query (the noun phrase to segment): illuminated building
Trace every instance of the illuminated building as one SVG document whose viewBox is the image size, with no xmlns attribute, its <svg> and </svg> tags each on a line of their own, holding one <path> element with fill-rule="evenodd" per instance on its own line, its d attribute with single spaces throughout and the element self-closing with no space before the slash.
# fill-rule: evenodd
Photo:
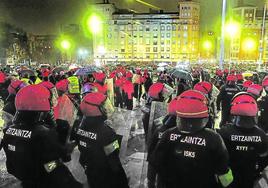
<svg viewBox="0 0 268 188">
<path fill-rule="evenodd" d="M 258 11 L 256 6 L 242 4 L 242 0 L 239 5 L 233 9 L 234 16 L 233 16 L 241 25 L 241 31 L 239 35 L 234 36 L 234 37 L 231 44 L 231 59 L 233 60 L 248 61 L 256 62 L 258 60 L 261 35 L 261 26 L 257 13 Z"/>
<path fill-rule="evenodd" d="M 126 10 L 119 10 L 114 5 L 107 2 L 100 4 L 96 4 L 95 8 L 97 13 L 102 16 L 103 29 L 98 33 L 93 33 L 94 58 L 107 62 L 111 61 L 132 62 L 130 61 L 139 62 L 149 61 L 162 62 L 194 61 L 199 58 L 199 41 L 200 19 L 200 6 L 198 2 L 187 0 L 178 0 L 179 9 L 178 12 L 172 12 L 166 13 L 161 10 L 157 11 L 152 9 L 149 13 L 136 13 Z M 106 50 L 99 50 L 100 48 Z"/>
</svg>

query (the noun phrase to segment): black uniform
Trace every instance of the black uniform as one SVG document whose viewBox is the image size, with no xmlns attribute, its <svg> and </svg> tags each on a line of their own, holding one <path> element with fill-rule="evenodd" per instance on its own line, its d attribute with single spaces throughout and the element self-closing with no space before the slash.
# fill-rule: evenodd
<svg viewBox="0 0 268 188">
<path fill-rule="evenodd" d="M 184 188 L 216 188 L 218 184 L 214 175 L 220 175 L 228 173 L 228 152 L 220 136 L 212 130 L 205 128 L 193 133 L 186 134 L 179 131 L 178 127 L 175 127 L 168 130 L 163 134 L 152 156 L 152 161 L 158 172 L 166 188 L 176 188 L 180 187 Z"/>
<path fill-rule="evenodd" d="M 262 97 L 262 98 L 259 102 L 260 115 L 259 117 L 258 124 L 267 134 L 268 130 L 268 114 L 267 116 L 268 112 L 268 96 L 264 96 L 266 97 Z"/>
<path fill-rule="evenodd" d="M 222 119 L 220 125 L 222 126 L 226 124 L 226 123 L 231 121 L 230 108 L 231 110 L 231 101 L 234 96 L 240 91 L 239 87 L 235 85 L 226 85 L 222 87 L 219 94 L 217 98 L 217 110 L 220 111 L 220 107 L 221 105 L 222 115 Z"/>
<path fill-rule="evenodd" d="M 71 188 L 82 187 L 82 185 L 75 180 L 69 170 L 60 160 L 60 158 L 68 153 L 67 147 L 63 148 L 58 141 L 58 136 L 55 130 L 46 128 L 43 124 L 34 124 L 29 122 L 27 123 L 19 123 L 11 126 L 4 130 L 4 137 L 2 143 L 2 145 L 5 151 L 7 159 L 6 164 L 8 172 L 13 175 L 21 181 L 24 188 L 50 188 L 67 187 Z"/>
<path fill-rule="evenodd" d="M 148 170 L 147 174 L 148 182 L 148 188 L 154 188 L 156 183 L 156 171 L 153 165 L 151 164 L 150 159 L 153 152 L 158 142 L 161 138 L 164 132 L 170 128 L 176 126 L 176 116 L 168 115 L 163 118 L 159 118 L 155 120 L 153 126 L 154 130 L 152 130 L 152 137 L 150 141 L 149 139 L 148 146 L 148 158 L 147 156 L 148 162 Z M 158 178 L 157 185 L 160 186 L 162 182 L 161 182 L 160 178 Z"/>
<path fill-rule="evenodd" d="M 259 155 L 265 153 L 268 147 L 267 143 L 267 139 L 265 133 L 261 129 L 256 126 L 252 128 L 248 129 L 243 128 L 233 125 L 229 125 L 223 128 L 218 132 L 223 138 L 230 155 L 230 166 L 233 172 L 234 180 L 230 187 L 235 188 L 253 188 L 253 184 L 257 174 L 256 164 L 258 163 Z"/>
<path fill-rule="evenodd" d="M 110 187 L 121 188 L 128 188 L 128 184 L 127 180 L 126 175 L 120 161 L 119 156 L 119 141 L 117 136 L 113 129 L 108 126 L 104 124 L 104 121 L 102 117 L 88 117 L 84 118 L 80 126 L 77 131 L 76 136 L 78 147 L 81 153 L 79 161 L 84 168 L 89 182 L 90 188 L 106 188 Z"/>
</svg>

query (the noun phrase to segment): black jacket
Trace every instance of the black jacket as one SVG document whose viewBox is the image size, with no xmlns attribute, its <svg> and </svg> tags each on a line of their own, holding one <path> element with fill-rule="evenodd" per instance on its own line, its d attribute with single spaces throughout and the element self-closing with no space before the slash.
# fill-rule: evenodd
<svg viewBox="0 0 268 188">
<path fill-rule="evenodd" d="M 241 128 L 234 125 L 229 125 L 222 128 L 219 132 L 223 139 L 229 152 L 230 156 L 230 166 L 233 172 L 234 180 L 230 187 L 235 187 L 242 188 L 252 188 L 256 175 L 257 171 L 256 166 L 258 163 L 259 155 L 267 152 L 268 146 L 267 142 L 267 138 L 265 134 L 261 129 L 256 126 L 250 129 Z"/>
<path fill-rule="evenodd" d="M 84 118 L 76 133 L 76 140 L 78 144 L 78 147 L 81 153 L 79 161 L 85 169 L 89 184 L 91 188 L 105 188 L 110 187 L 127 188 L 128 186 L 126 175 L 120 161 L 119 156 L 120 142 L 114 130 L 105 124 L 103 118 L 99 117 L 88 117 Z"/>
<path fill-rule="evenodd" d="M 165 132 L 157 145 L 152 157 L 151 161 L 157 170 L 166 187 L 171 188 L 183 187 L 192 188 L 214 188 L 218 186 L 215 175 L 221 175 L 227 173 L 228 169 L 228 152 L 220 136 L 214 131 L 204 128 L 194 133 L 188 134 L 180 132 L 178 128 L 177 127 L 169 129 Z"/>
</svg>

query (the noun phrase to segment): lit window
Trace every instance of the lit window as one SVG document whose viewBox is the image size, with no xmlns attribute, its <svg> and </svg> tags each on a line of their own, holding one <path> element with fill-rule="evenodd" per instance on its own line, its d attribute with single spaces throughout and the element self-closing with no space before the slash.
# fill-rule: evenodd
<svg viewBox="0 0 268 188">
<path fill-rule="evenodd" d="M 154 33 L 153 37 L 156 38 L 158 37 L 158 34 L 156 33 Z"/>
<path fill-rule="evenodd" d="M 170 31 L 171 27 L 169 26 L 167 26 L 167 30 Z"/>
<path fill-rule="evenodd" d="M 170 47 L 167 47 L 167 52 L 170 52 Z"/>
<path fill-rule="evenodd" d="M 157 45 L 157 41 L 153 41 L 153 45 Z"/>
<path fill-rule="evenodd" d="M 165 30 L 165 26 L 161 26 L 161 31 L 164 31 Z"/>
<path fill-rule="evenodd" d="M 146 39 L 146 45 L 150 45 L 150 39 Z"/>
<path fill-rule="evenodd" d="M 165 36 L 165 34 L 163 33 L 161 33 L 161 38 L 164 38 Z"/>
<path fill-rule="evenodd" d="M 143 31 L 143 27 L 141 25 L 139 28 L 140 31 Z"/>
<path fill-rule="evenodd" d="M 157 52 L 158 50 L 157 46 L 156 48 L 155 46 L 153 49 L 153 52 Z"/>
<path fill-rule="evenodd" d="M 173 25 L 172 28 L 173 31 L 176 31 L 176 25 Z"/>
<path fill-rule="evenodd" d="M 164 52 L 164 47 L 161 47 L 161 52 Z"/>
<path fill-rule="evenodd" d="M 146 52 L 150 52 L 150 47 L 146 47 Z"/>
<path fill-rule="evenodd" d="M 170 38 L 170 33 L 167 33 L 167 38 Z"/>
</svg>

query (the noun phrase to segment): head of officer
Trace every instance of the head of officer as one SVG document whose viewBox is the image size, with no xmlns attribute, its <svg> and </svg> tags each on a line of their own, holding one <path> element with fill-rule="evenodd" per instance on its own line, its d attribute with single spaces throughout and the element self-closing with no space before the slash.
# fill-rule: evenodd
<svg viewBox="0 0 268 188">
<path fill-rule="evenodd" d="M 148 92 L 149 98 L 147 102 L 150 103 L 153 101 L 157 101 L 162 102 L 167 100 L 172 94 L 174 90 L 172 89 L 174 88 L 172 88 L 166 84 L 160 83 L 162 82 L 159 82 L 152 84 L 150 87 Z"/>
<path fill-rule="evenodd" d="M 113 106 L 111 102 L 107 96 L 99 92 L 93 92 L 95 93 L 90 93 L 85 96 L 82 101 L 80 105 L 80 108 L 82 112 L 85 117 L 89 117 L 96 118 L 96 117 L 101 118 L 105 120 L 111 116 L 113 114 L 114 110 Z"/>
<path fill-rule="evenodd" d="M 244 92 L 240 92 L 233 97 L 231 104 L 231 116 L 232 114 L 235 118 L 234 122 L 236 126 L 246 128 L 251 128 L 256 125 L 256 120 L 258 109 L 257 103 L 254 97 L 252 94 Z"/>
<path fill-rule="evenodd" d="M 202 82 L 198 82 L 200 83 L 195 84 L 194 89 L 195 90 L 199 91 L 209 98 L 210 98 L 212 92 L 213 86 L 210 82 L 204 81 Z"/>
<path fill-rule="evenodd" d="M 192 133 L 200 130 L 204 128 L 206 125 L 208 121 L 209 114 L 208 113 L 208 101 L 206 97 L 200 92 L 195 90 L 189 90 L 184 92 L 178 97 L 176 107 L 176 111 L 178 119 L 178 126 L 181 132 L 190 133 Z"/>
<path fill-rule="evenodd" d="M 51 107 L 51 95 L 48 89 L 40 85 L 29 85 L 19 90 L 19 91 L 16 96 L 15 101 L 16 110 L 17 110 L 15 117 L 15 122 L 22 123 L 20 122 L 31 123 L 36 123 L 40 118 L 41 113 L 50 111 Z"/>
</svg>

